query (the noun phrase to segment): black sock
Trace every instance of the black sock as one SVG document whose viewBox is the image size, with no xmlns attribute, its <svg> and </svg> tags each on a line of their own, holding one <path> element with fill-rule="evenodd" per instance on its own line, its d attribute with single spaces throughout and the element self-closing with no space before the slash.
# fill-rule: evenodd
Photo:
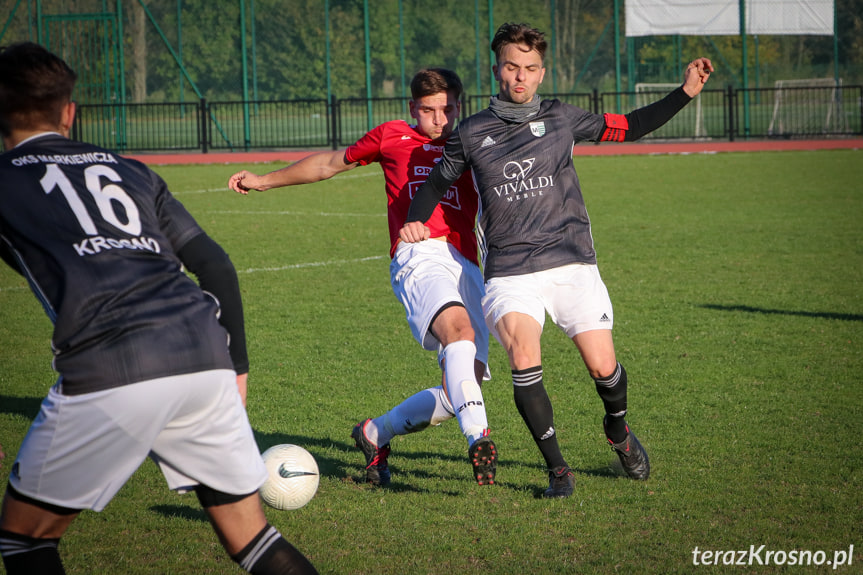
<svg viewBox="0 0 863 575">
<path fill-rule="evenodd" d="M 625 420 L 627 408 L 627 374 L 622 365 L 618 363 L 613 373 L 607 377 L 595 379 L 596 389 L 603 402 L 606 414 L 604 421 L 604 427 L 607 438 L 616 443 L 622 442 L 628 433 Z"/>
<path fill-rule="evenodd" d="M 542 366 L 536 366 L 529 369 L 512 371 L 515 404 L 544 458 L 549 469 L 566 465 L 558 444 L 553 422 L 553 410 L 551 402 L 542 382 Z"/>
<path fill-rule="evenodd" d="M 0 551 L 6 571 L 10 575 L 26 574 L 55 575 L 64 575 L 65 573 L 58 551 L 59 539 L 38 539 L 6 531 L 0 529 Z"/>
<path fill-rule="evenodd" d="M 253 575 L 317 575 L 317 571 L 305 556 L 282 537 L 277 529 L 268 524 L 262 530 L 245 548 L 232 558 L 236 562 L 244 569 Z"/>
</svg>

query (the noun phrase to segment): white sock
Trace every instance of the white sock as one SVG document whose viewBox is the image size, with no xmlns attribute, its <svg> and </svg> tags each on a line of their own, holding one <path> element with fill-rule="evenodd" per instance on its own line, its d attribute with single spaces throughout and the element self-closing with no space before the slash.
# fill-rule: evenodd
<svg viewBox="0 0 863 575">
<path fill-rule="evenodd" d="M 482 436 L 488 425 L 486 413 L 480 387 L 476 381 L 474 366 L 476 350 L 474 343 L 468 340 L 462 340 L 451 343 L 443 349 L 446 388 L 451 404 L 454 409 L 461 429 L 468 441 L 469 446 Z"/>
<path fill-rule="evenodd" d="M 436 426 L 448 419 L 454 417 L 454 411 L 442 387 L 438 386 L 423 390 L 406 399 L 386 413 L 372 420 L 366 427 L 366 437 L 378 446 L 385 445 L 395 436 L 408 434 L 420 431 L 431 425 Z"/>
</svg>

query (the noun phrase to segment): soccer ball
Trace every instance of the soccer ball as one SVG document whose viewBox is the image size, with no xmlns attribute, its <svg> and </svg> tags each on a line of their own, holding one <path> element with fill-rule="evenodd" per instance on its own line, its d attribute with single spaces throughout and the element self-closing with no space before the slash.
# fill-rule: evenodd
<svg viewBox="0 0 863 575">
<path fill-rule="evenodd" d="M 313 456 L 306 450 L 299 446 L 291 444 L 280 444 L 269 448 L 262 454 L 268 473 L 268 478 L 259 491 L 264 502 L 274 508 L 282 510 L 289 510 L 301 508 L 313 498 L 318 488 L 320 476 L 317 464 Z"/>
</svg>

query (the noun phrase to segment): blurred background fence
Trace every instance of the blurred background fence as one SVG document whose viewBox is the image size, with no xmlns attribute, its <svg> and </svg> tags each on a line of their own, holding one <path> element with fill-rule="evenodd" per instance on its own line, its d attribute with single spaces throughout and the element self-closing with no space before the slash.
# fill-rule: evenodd
<svg viewBox="0 0 863 575">
<path fill-rule="evenodd" d="M 465 84 L 463 115 L 483 109 L 496 89 L 491 71 L 490 36 L 503 21 L 527 22 L 547 32 L 549 43 L 542 97 L 555 97 L 597 112 L 625 112 L 659 98 L 680 82 L 686 62 L 697 56 L 711 57 L 717 68 L 706 91 L 670 123 L 650 136 L 656 139 L 850 137 L 863 135 L 863 0 L 834 0 L 834 34 L 764 35 L 674 35 L 626 37 L 626 0 L 227 0 L 213 3 L 189 0 L 0 0 L 0 46 L 25 39 L 42 43 L 65 58 L 80 75 L 75 97 L 80 109 L 74 135 L 118 151 L 225 150 L 337 147 L 349 144 L 382 120 L 408 119 L 409 78 L 421 67 L 440 66 L 457 70 Z M 772 0 L 777 14 L 797 0 Z"/>
</svg>

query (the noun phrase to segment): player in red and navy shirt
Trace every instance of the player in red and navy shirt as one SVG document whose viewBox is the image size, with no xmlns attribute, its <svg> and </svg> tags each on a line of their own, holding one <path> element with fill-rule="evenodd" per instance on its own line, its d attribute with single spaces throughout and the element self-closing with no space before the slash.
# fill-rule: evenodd
<svg viewBox="0 0 863 575">
<path fill-rule="evenodd" d="M 398 234 L 404 222 L 414 194 L 439 160 L 444 148 L 444 138 L 440 136 L 434 137 L 424 134 L 419 125 L 412 126 L 402 121 L 397 120 L 384 123 L 373 129 L 344 151 L 344 159 L 347 164 L 366 165 L 379 162 L 384 172 L 387 201 L 388 225 L 391 243 L 390 256 L 394 255 L 399 242 Z M 478 200 L 468 171 L 448 188 L 437 209 L 433 211 L 428 222 L 432 237 L 443 238 L 474 264 L 479 264 L 475 228 Z"/>
<path fill-rule="evenodd" d="M 629 478 L 647 480 L 650 469 L 647 453 L 627 424 L 627 374 L 616 358 L 611 332 L 613 321 L 611 301 L 597 268 L 590 222 L 572 157 L 572 146 L 580 141 L 633 141 L 662 126 L 699 93 L 713 68 L 709 59 L 699 58 L 687 65 L 684 84 L 660 101 L 627 114 L 596 114 L 556 100 L 543 100 L 536 94 L 545 72 L 543 60 L 547 45 L 542 32 L 524 24 L 503 24 L 491 43 L 496 56 L 495 73 L 501 89 L 488 108 L 462 121 L 448 141 L 441 161 L 416 195 L 400 237 L 405 241 L 425 243 L 429 233 L 424 224 L 451 181 L 471 169 L 480 195 L 486 296 L 483 303 L 487 323 L 510 357 L 516 405 L 548 466 L 549 484 L 544 497 L 568 497 L 574 492 L 574 475 L 558 447 L 551 402 L 543 384 L 540 342 L 546 314 L 573 340 L 604 404 L 603 429 Z"/>
<path fill-rule="evenodd" d="M 229 188 L 241 193 L 320 181 L 362 165 L 379 162 L 385 175 L 391 263 L 391 288 L 404 307 L 414 337 L 426 350 L 437 350 L 443 373 L 443 385 L 418 392 L 381 416 L 357 423 L 351 434 L 366 457 L 366 481 L 384 485 L 391 480 L 387 462 L 392 437 L 414 432 L 456 416 L 468 444 L 468 458 L 478 485 L 493 484 L 497 454 L 489 433 L 480 384 L 487 374 L 488 330 L 482 314 L 483 278 L 479 268 L 475 230 L 478 199 L 469 171 L 452 180 L 442 195 L 440 203 L 429 213 L 428 223 L 433 241 L 421 245 L 400 241 L 398 234 L 404 223 L 413 196 L 439 160 L 460 111 L 461 82 L 454 72 L 440 68 L 420 70 L 412 79 L 410 110 L 415 126 L 398 119 L 378 125 L 345 150 L 319 152 L 285 168 L 260 176 L 243 170 L 229 178 Z"/>
<path fill-rule="evenodd" d="M 170 193 L 162 179 L 142 164 L 95 146 L 68 139 L 76 108 L 71 98 L 77 76 L 59 57 L 28 41 L 0 49 L 0 133 L 6 151 L 0 155 L 0 256 L 25 278 L 55 326 L 51 341 L 57 378 L 14 459 L 0 517 L 0 552 L 8 574 L 35 573 L 51 575 L 65 572 L 58 551 L 59 539 L 82 509 L 101 511 L 148 456 L 158 463 L 171 490 L 196 492 L 228 554 L 247 571 L 257 573 L 317 573 L 307 559 L 268 524 L 257 492 L 268 476 L 243 405 L 248 368 L 242 307 L 236 272 L 229 258 Z M 197 277 L 199 284 L 184 272 L 183 266 Z"/>
</svg>

